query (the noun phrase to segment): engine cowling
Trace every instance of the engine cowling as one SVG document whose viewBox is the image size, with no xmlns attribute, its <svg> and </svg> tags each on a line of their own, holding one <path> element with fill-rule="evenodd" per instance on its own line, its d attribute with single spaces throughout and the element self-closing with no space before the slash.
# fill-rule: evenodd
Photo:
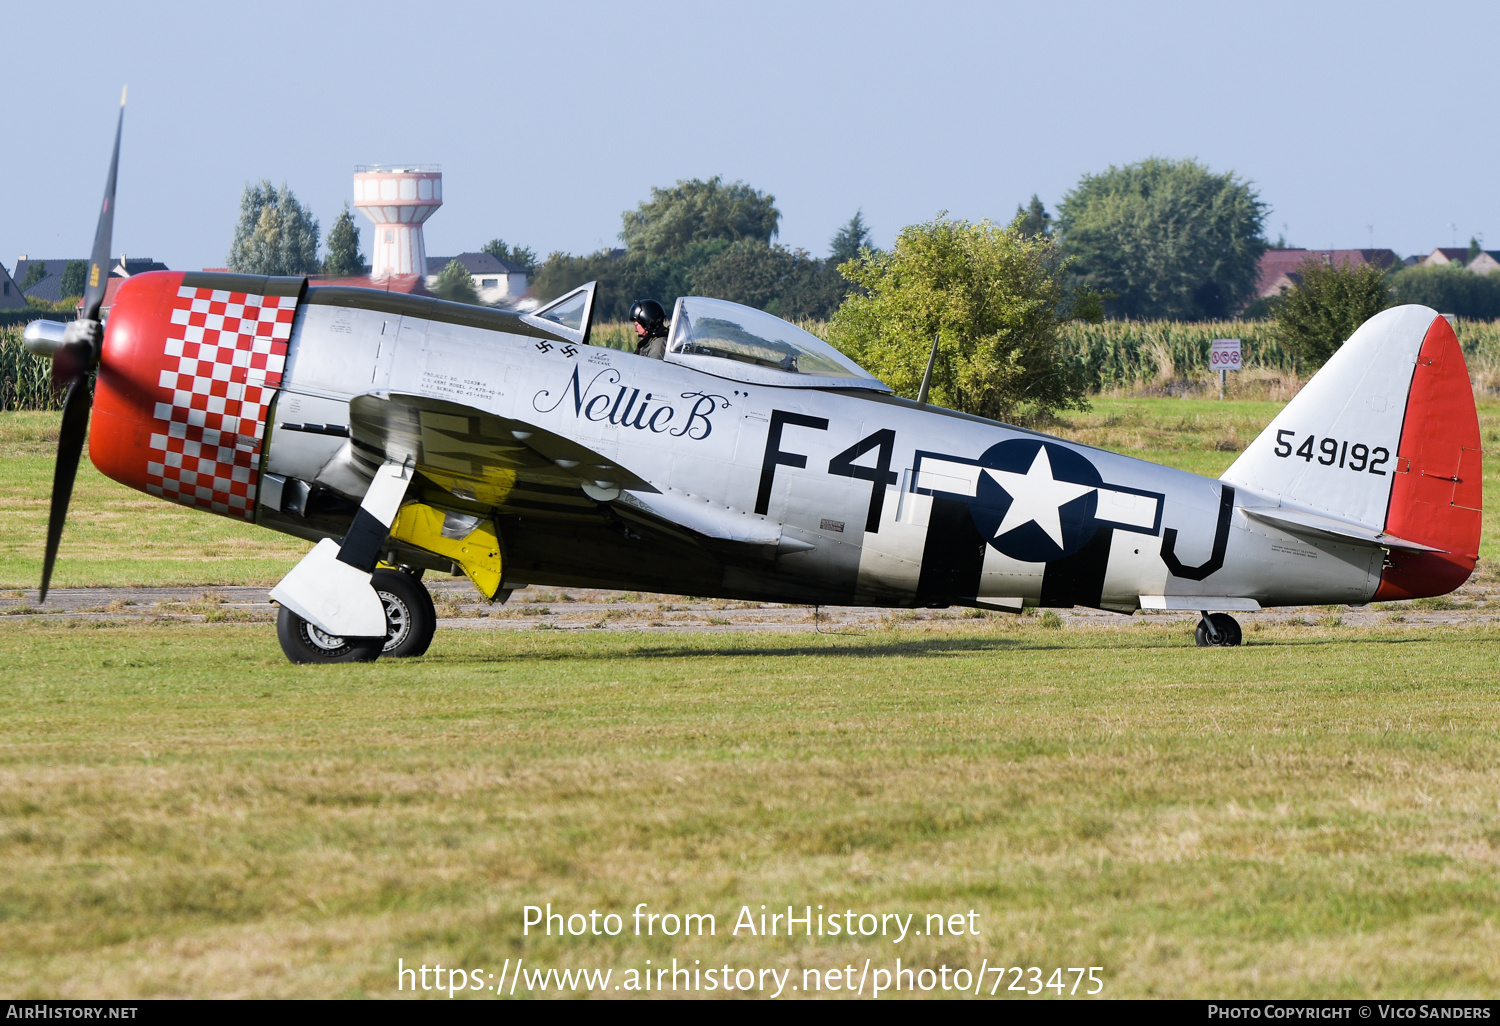
<svg viewBox="0 0 1500 1026">
<path fill-rule="evenodd" d="M 166 271 L 138 274 L 121 285 L 109 314 L 95 391 L 89 451 L 96 468 L 116 481 L 166 499 L 238 519 L 254 520 L 267 412 L 281 381 L 298 300 L 305 279 Z"/>
</svg>

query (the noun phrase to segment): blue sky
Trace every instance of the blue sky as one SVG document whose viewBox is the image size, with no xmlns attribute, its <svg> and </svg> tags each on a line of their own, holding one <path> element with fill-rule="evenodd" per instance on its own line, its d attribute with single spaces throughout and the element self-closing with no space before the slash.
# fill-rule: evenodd
<svg viewBox="0 0 1500 1026">
<path fill-rule="evenodd" d="M 1 2 L 9 102 L 0 136 L 0 258 L 87 255 L 121 83 L 130 83 L 114 249 L 188 268 L 222 264 L 246 180 L 285 180 L 327 228 L 349 197 L 354 164 L 420 160 L 444 167 L 446 204 L 427 225 L 429 254 L 472 249 L 497 235 L 540 251 L 586 252 L 614 242 L 622 214 L 658 184 L 719 174 L 773 193 L 783 214 L 780 241 L 822 255 L 836 229 L 860 208 L 883 245 L 904 225 L 936 215 L 1005 219 L 1035 191 L 1051 208 L 1082 174 L 1152 156 L 1191 157 L 1251 180 L 1270 207 L 1267 235 L 1310 247 L 1386 246 L 1406 255 L 1487 232 L 1486 245 L 1500 249 L 1493 50 L 1500 36 L 1500 5 L 1473 3 L 934 3 L 463 3 L 54 4 Z"/>
</svg>

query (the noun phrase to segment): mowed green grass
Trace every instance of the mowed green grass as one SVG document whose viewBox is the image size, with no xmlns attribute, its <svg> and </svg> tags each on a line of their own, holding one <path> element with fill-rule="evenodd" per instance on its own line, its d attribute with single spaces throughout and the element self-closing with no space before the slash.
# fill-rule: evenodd
<svg viewBox="0 0 1500 1026">
<path fill-rule="evenodd" d="M 306 543 L 241 522 L 172 504 L 107 480 L 84 458 L 54 577 L 55 586 L 188 585 L 273 584 L 309 549 Z M 1060 436 L 1213 477 L 1223 472 L 1239 453 L 1279 411 L 1284 404 L 1258 401 L 1096 397 L 1088 412 L 1067 414 L 1044 429 Z M 40 575 L 59 413 L 0 413 L 0 584 L 0 588 L 36 588 Z M 1487 495 L 1482 559 L 1500 563 L 1500 433 L 1500 398 L 1485 398 L 1479 402 Z"/>
<path fill-rule="evenodd" d="M 786 969 L 874 966 L 1104 966 L 1105 996 L 1492 996 L 1500 986 L 1500 628 L 1266 628 L 1233 651 L 1191 648 L 1188 624 L 1121 620 L 1116 628 L 1046 629 L 1034 617 L 893 627 L 854 637 L 448 631 L 424 660 L 315 668 L 286 666 L 268 626 L 147 623 L 99 628 L 26 625 L 5 617 L 0 637 L 0 990 L 11 996 L 393 996 L 396 961 L 497 972 L 508 957 L 539 966 L 622 968 L 666 961 Z M 910 937 L 903 944 L 725 936 L 741 905 L 913 913 L 978 911 L 982 937 Z M 522 906 L 551 902 L 556 910 L 715 912 L 720 935 L 699 940 L 522 937 Z"/>
<path fill-rule="evenodd" d="M 52 582 L 57 587 L 271 584 L 283 576 L 310 547 L 307 543 L 239 521 L 184 507 L 121 485 L 101 475 L 84 452 Z M 0 582 L 0 588 L 36 589 L 40 579 L 53 477 L 60 412 L 0 412 Z"/>
</svg>

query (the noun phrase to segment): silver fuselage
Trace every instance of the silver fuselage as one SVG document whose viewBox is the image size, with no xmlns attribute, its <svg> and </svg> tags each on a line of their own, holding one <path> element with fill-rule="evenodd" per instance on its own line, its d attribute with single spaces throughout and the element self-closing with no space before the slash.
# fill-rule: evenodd
<svg viewBox="0 0 1500 1026">
<path fill-rule="evenodd" d="M 579 520 L 575 529 L 542 528 L 525 510 L 496 510 L 507 542 L 507 586 L 534 583 L 672 590 L 734 598 L 903 606 L 973 604 L 1001 607 L 1089 605 L 1127 613 L 1141 607 L 1246 609 L 1261 605 L 1367 602 L 1381 581 L 1382 549 L 1282 532 L 1240 512 L 1259 498 L 1229 491 L 1218 480 L 874 392 L 749 384 L 621 351 L 365 309 L 321 305 L 312 297 L 298 307 L 281 388 L 268 429 L 264 473 L 358 501 L 366 482 L 344 436 L 351 397 L 392 391 L 453 402 L 574 439 L 648 481 L 656 495 L 628 492 L 599 505 L 599 527 Z M 1056 525 L 1042 517 L 1001 544 L 994 537 L 1006 501 L 992 482 L 1019 482 L 1024 474 L 1060 473 L 1066 463 L 1087 492 L 1058 506 Z M 657 538 L 649 556 L 631 555 L 632 532 L 611 526 L 611 508 L 623 514 L 685 510 L 688 541 Z M 337 518 L 316 521 L 264 504 L 256 518 L 266 526 L 312 538 L 337 535 Z M 1189 575 L 1171 573 L 1163 547 Z M 283 430 L 285 424 L 325 426 L 323 431 Z"/>
</svg>

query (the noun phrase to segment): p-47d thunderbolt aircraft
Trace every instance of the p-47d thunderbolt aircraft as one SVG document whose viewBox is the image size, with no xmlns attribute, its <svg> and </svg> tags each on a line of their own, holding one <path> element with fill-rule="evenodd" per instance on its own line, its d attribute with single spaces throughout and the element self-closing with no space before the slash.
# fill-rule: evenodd
<svg viewBox="0 0 1500 1026">
<path fill-rule="evenodd" d="M 1462 585 L 1477 562 L 1481 515 L 1481 450 L 1475 405 L 1462 354 L 1447 320 L 1422 306 L 1395 307 L 1367 321 L 1217 481 L 902 398 L 818 338 L 763 312 L 706 297 L 677 300 L 662 361 L 589 344 L 595 286 L 586 285 L 531 313 L 520 314 L 364 289 L 310 285 L 305 279 L 171 271 L 136 275 L 121 286 L 102 337 L 96 326 L 113 203 L 112 168 L 83 318 L 58 336 L 45 323 L 27 329 L 34 351 L 53 353 L 57 383 L 68 386 L 42 591 L 50 575 L 89 415 L 88 373 L 97 365 L 89 455 L 105 475 L 159 497 L 317 542 L 275 590 L 281 646 L 294 662 L 328 662 L 421 654 L 436 626 L 421 572 L 460 570 L 492 601 L 527 583 L 657 591 L 764 601 L 939 607 L 956 604 L 1017 611 L 1029 606 L 1200 610 L 1199 645 L 1237 645 L 1241 634 L 1229 612 L 1286 604 L 1349 603 L 1438 595 Z"/>
</svg>

